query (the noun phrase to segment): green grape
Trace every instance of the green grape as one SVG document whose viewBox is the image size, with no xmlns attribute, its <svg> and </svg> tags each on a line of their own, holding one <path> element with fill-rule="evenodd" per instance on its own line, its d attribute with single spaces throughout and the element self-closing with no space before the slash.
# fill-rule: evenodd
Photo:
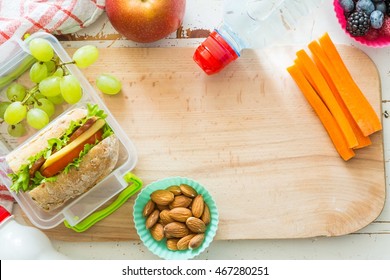
<svg viewBox="0 0 390 280">
<path fill-rule="evenodd" d="M 7 98 L 11 101 L 22 101 L 26 95 L 26 88 L 22 85 L 18 83 L 14 82 L 8 87 L 6 92 L 7 96 Z"/>
<path fill-rule="evenodd" d="M 62 94 L 59 94 L 59 95 L 51 97 L 47 97 L 48 101 L 49 99 L 53 104 L 58 105 L 63 104 L 61 103 L 65 102 L 64 98 L 63 98 Z"/>
<path fill-rule="evenodd" d="M 46 78 L 39 83 L 39 89 L 40 93 L 47 97 L 51 96 L 55 96 L 61 94 L 60 85 L 61 78 L 56 76 L 51 76 Z"/>
<path fill-rule="evenodd" d="M 45 62 L 45 66 L 46 64 L 48 74 L 54 73 L 56 70 L 56 63 L 52 60 Z"/>
<path fill-rule="evenodd" d="M 37 59 L 39 61 L 45 62 L 49 61 L 53 58 L 54 54 L 54 51 L 49 41 L 45 39 L 41 38 L 35 38 L 30 41 L 29 45 L 29 49 L 31 53 L 31 55 Z"/>
<path fill-rule="evenodd" d="M 64 74 L 64 72 L 62 68 L 60 67 L 56 69 L 56 71 L 51 75 L 53 76 L 62 77 Z"/>
<path fill-rule="evenodd" d="M 48 74 L 47 67 L 45 63 L 37 62 L 32 65 L 32 66 L 29 73 L 31 81 L 35 83 L 39 83 L 48 76 Z"/>
<path fill-rule="evenodd" d="M 42 98 L 38 99 L 38 102 L 35 102 L 34 107 L 42 110 L 47 113 L 48 117 L 50 118 L 55 112 L 55 107 L 53 103 L 49 100 L 45 98 Z"/>
<path fill-rule="evenodd" d="M 98 49 L 95 46 L 91 45 L 86 45 L 76 50 L 72 57 L 76 64 L 79 68 L 85 68 L 91 65 L 92 64 L 98 59 L 99 53 Z"/>
<path fill-rule="evenodd" d="M 97 78 L 96 83 L 97 86 L 100 91 L 106 94 L 113 95 L 119 93 L 122 87 L 122 85 L 120 81 L 115 77 L 111 75 L 107 74 L 102 74 Z"/>
<path fill-rule="evenodd" d="M 9 125 L 7 129 L 8 133 L 13 137 L 20 137 L 25 135 L 26 134 L 26 130 L 24 125 L 22 123 L 18 123 L 14 125 Z"/>
<path fill-rule="evenodd" d="M 9 124 L 12 125 L 14 125 L 22 121 L 26 116 L 27 112 L 27 108 L 19 101 L 17 101 L 10 104 L 5 111 L 4 116 L 4 121 Z"/>
<path fill-rule="evenodd" d="M 45 96 L 39 92 L 37 92 L 33 95 L 37 101 L 39 99 L 41 98 L 45 98 Z"/>
<path fill-rule="evenodd" d="M 67 75 L 62 78 L 60 83 L 61 93 L 65 101 L 70 104 L 74 104 L 78 102 L 82 97 L 82 89 L 78 80 L 72 75 Z"/>
<path fill-rule="evenodd" d="M 4 119 L 4 114 L 7 108 L 7 107 L 12 103 L 7 101 L 5 102 L 0 102 L 0 118 L 3 119 Z"/>
<path fill-rule="evenodd" d="M 31 108 L 27 113 L 27 123 L 32 127 L 36 129 L 40 129 L 46 126 L 49 122 L 49 117 L 46 112 L 40 109 L 36 108 Z"/>
</svg>

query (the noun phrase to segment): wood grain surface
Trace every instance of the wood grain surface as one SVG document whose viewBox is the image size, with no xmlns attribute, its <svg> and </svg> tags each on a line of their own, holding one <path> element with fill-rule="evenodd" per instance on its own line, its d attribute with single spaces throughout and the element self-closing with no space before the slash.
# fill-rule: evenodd
<svg viewBox="0 0 390 280">
<path fill-rule="evenodd" d="M 94 65 L 82 71 L 93 85 L 97 75 L 104 72 L 113 74 L 123 81 L 123 92 L 115 96 L 101 96 L 137 148 L 139 159 L 134 172 L 147 184 L 167 176 L 186 176 L 198 181 L 207 188 L 216 201 L 220 216 L 219 226 L 216 239 L 244 239 L 299 238 L 319 236 L 337 236 L 357 231 L 375 220 L 382 210 L 385 200 L 385 177 L 382 132 L 376 133 L 372 138 L 373 143 L 370 147 L 359 150 L 355 158 L 346 163 L 339 157 L 319 120 L 285 70 L 287 66 L 291 65 L 300 46 L 285 46 L 260 51 L 246 50 L 241 57 L 218 75 L 206 76 L 192 60 L 193 48 L 131 48 L 101 49 L 99 61 Z M 138 239 L 132 219 L 133 197 L 116 212 L 85 232 L 77 233 L 61 225 L 45 232 L 53 239 L 73 241 L 114 241 Z M 380 82 L 376 67 L 364 52 L 349 46 L 339 45 L 338 48 L 352 74 L 380 116 Z"/>
</svg>

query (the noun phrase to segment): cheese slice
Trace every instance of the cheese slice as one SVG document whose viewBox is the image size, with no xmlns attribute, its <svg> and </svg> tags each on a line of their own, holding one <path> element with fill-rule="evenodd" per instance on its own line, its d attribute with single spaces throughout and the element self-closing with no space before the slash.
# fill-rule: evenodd
<svg viewBox="0 0 390 280">
<path fill-rule="evenodd" d="M 68 145 L 67 145 L 57 152 L 53 154 L 48 158 L 47 158 L 45 162 L 42 166 L 40 170 L 43 170 L 54 163 L 55 162 L 59 160 L 65 155 L 71 151 L 85 141 L 92 136 L 98 131 L 105 125 L 105 120 L 101 119 L 98 119 L 88 130 L 83 133 L 72 142 Z"/>
</svg>

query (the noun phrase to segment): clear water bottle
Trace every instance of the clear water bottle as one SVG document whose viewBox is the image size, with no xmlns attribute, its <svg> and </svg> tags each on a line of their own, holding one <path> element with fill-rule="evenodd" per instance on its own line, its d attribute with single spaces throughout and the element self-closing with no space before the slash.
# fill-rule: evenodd
<svg viewBox="0 0 390 280">
<path fill-rule="evenodd" d="M 68 258 L 61 254 L 54 249 L 48 237 L 41 231 L 33 227 L 23 225 L 14 220 L 12 215 L 3 207 L 0 204 L 0 260 L 31 260 L 35 259 L 48 260 L 56 259 L 57 260 L 63 260 Z"/>
<path fill-rule="evenodd" d="M 296 23 L 304 16 L 320 4 L 323 0 L 249 0 L 245 1 L 231 0 L 224 0 L 223 21 L 196 50 L 194 55 L 194 59 L 207 74 L 213 74 L 218 72 L 231 62 L 238 58 L 242 50 L 248 48 L 254 48 L 258 49 L 269 45 L 287 32 L 294 30 Z"/>
</svg>

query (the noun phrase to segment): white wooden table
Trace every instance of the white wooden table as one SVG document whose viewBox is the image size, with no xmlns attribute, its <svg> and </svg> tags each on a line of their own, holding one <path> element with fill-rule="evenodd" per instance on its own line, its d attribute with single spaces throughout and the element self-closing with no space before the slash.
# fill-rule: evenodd
<svg viewBox="0 0 390 280">
<path fill-rule="evenodd" d="M 376 221 L 358 232 L 345 236 L 328 238 L 324 237 L 305 239 L 283 240 L 252 240 L 216 241 L 197 259 L 390 259 L 390 206 L 387 202 L 383 211 Z M 131 47 L 196 47 L 202 42 L 209 31 L 218 26 L 222 18 L 222 0 L 187 0 L 187 8 L 180 39 L 175 32 L 167 38 L 156 43 L 144 45 L 131 42 L 120 36 L 112 27 L 104 14 L 92 25 L 77 33 L 61 38 L 64 47 L 78 47 L 87 43 L 94 44 L 100 48 Z M 390 112 L 390 48 L 374 49 L 360 45 L 349 38 L 339 26 L 333 12 L 332 1 L 328 0 L 318 9 L 301 21 L 296 31 L 287 35 L 280 40 L 279 44 L 297 44 L 297 46 L 304 46 L 310 41 L 319 37 L 325 32 L 329 32 L 336 43 L 343 43 L 356 46 L 369 55 L 377 66 L 381 79 L 382 87 L 383 113 Z M 157 257 L 148 251 L 140 241 L 92 243 L 75 243 L 52 240 L 56 249 L 73 259 L 157 259 Z M 383 115 L 386 170 L 386 181 L 388 177 L 389 147 L 389 121 Z"/>
</svg>

